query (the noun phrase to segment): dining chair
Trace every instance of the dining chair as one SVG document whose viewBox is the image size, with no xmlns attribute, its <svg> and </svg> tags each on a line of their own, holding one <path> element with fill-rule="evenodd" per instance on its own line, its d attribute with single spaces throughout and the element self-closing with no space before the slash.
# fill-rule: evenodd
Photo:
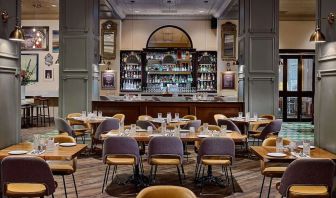
<svg viewBox="0 0 336 198">
<path fill-rule="evenodd" d="M 103 162 L 106 166 L 103 183 L 102 190 L 102 194 L 105 186 L 107 184 L 110 170 L 110 167 L 113 166 L 111 182 L 113 182 L 114 175 L 117 174 L 117 170 L 118 166 L 124 165 L 128 165 L 133 166 L 133 176 L 135 179 L 135 168 L 139 168 L 139 164 L 142 172 L 143 172 L 143 167 L 142 162 L 139 151 L 139 147 L 137 142 L 134 138 L 130 137 L 122 136 L 109 137 L 105 140 L 103 144 L 103 149 L 102 158 Z"/>
<path fill-rule="evenodd" d="M 268 196 L 266 197 L 269 197 L 273 178 L 281 178 L 287 167 L 285 166 L 278 166 L 280 165 L 275 166 L 271 166 L 271 163 L 265 162 L 264 160 L 260 160 L 261 172 L 262 176 L 263 174 L 263 179 L 259 195 L 259 198 L 261 198 L 263 190 L 265 179 L 267 177 L 271 178 L 270 179 L 269 187 L 268 192 Z M 266 139 L 262 142 L 262 146 L 266 146 L 275 147 L 276 145 L 276 139 L 275 137 L 271 137 Z M 283 145 L 285 146 L 289 145 L 291 141 L 288 139 L 287 138 L 283 138 Z"/>
<path fill-rule="evenodd" d="M 38 157 L 32 156 L 8 156 L 3 159 L 1 163 L 1 168 L 2 182 L 1 184 L 4 195 L 8 197 L 39 197 L 50 196 L 54 197 L 53 193 L 54 193 L 57 187 L 57 184 L 54 179 L 51 171 L 47 163 L 42 159 Z"/>
<path fill-rule="evenodd" d="M 277 183 L 276 187 L 282 197 L 296 198 L 315 197 L 323 198 L 332 197 L 331 192 L 332 194 L 333 182 L 333 178 L 335 174 L 335 163 L 330 159 L 298 159 L 289 164 L 281 179 L 280 183 Z"/>
<path fill-rule="evenodd" d="M 186 115 L 182 117 L 183 119 L 196 120 L 197 120 L 197 117 L 194 115 Z"/>
<path fill-rule="evenodd" d="M 109 118 L 100 123 L 97 128 L 95 132 L 92 137 L 91 150 L 92 152 L 93 150 L 95 145 L 101 143 L 103 143 L 103 141 L 101 137 L 102 134 L 105 134 L 112 130 L 116 130 L 120 128 L 119 127 L 120 120 L 116 118 Z"/>
<path fill-rule="evenodd" d="M 217 125 L 218 125 L 218 120 L 221 119 L 227 119 L 227 117 L 225 115 L 221 114 L 215 114 L 214 117 L 214 119 Z"/>
<path fill-rule="evenodd" d="M 125 115 L 123 114 L 115 114 L 112 118 L 120 119 L 118 120 L 123 123 L 125 122 Z"/>
<path fill-rule="evenodd" d="M 248 132 L 248 136 L 253 138 L 253 146 L 257 138 L 259 144 L 260 139 L 262 141 L 266 139 L 269 135 L 273 135 L 277 136 L 281 129 L 282 124 L 282 120 L 281 119 L 277 119 L 267 124 L 267 126 L 260 132 L 256 131 L 258 132 L 250 131 Z"/>
<path fill-rule="evenodd" d="M 168 136 L 170 137 L 163 136 L 159 137 L 152 137 L 149 142 L 148 149 L 148 162 L 151 167 L 150 171 L 150 175 L 149 179 L 152 184 L 155 179 L 158 165 L 169 165 L 176 166 L 179 178 L 180 183 L 182 186 L 182 180 L 179 167 L 181 167 L 183 176 L 185 177 L 183 163 L 183 144 L 180 138 L 176 137 Z M 154 176 L 153 173 L 153 168 L 155 168 L 154 172 Z"/>
<path fill-rule="evenodd" d="M 219 126 L 215 125 L 208 125 L 208 130 L 216 131 L 220 131 L 221 129 Z M 201 142 L 199 141 L 195 141 L 194 145 L 194 149 L 196 153 L 197 153 L 200 147 Z M 199 127 L 197 131 L 199 133 L 200 133 L 204 130 L 204 126 L 203 125 Z"/>
<path fill-rule="evenodd" d="M 140 127 L 142 129 L 146 129 L 146 131 L 149 126 L 150 126 L 154 129 L 152 130 L 157 130 L 157 128 L 153 123 L 148 120 L 137 120 L 136 123 L 136 125 Z"/>
<path fill-rule="evenodd" d="M 72 114 L 68 114 L 66 118 L 67 119 L 69 124 L 73 129 L 75 133 L 77 136 L 75 137 L 82 137 L 83 144 L 85 144 L 85 139 L 86 135 L 91 133 L 91 129 L 89 125 L 83 121 L 79 120 L 75 120 L 74 117 L 80 117 L 81 115 L 81 113 L 70 113 Z"/>
<path fill-rule="evenodd" d="M 256 123 L 258 124 L 253 124 L 252 127 L 252 131 L 257 131 L 259 128 L 267 126 L 267 124 L 265 123 Z M 263 114 L 258 117 L 261 118 L 262 118 L 270 120 L 275 120 L 275 116 L 270 114 Z"/>
<path fill-rule="evenodd" d="M 148 115 L 140 115 L 139 117 L 138 115 L 138 120 L 148 121 L 153 120 L 153 117 L 152 117 Z"/>
<path fill-rule="evenodd" d="M 222 125 L 226 125 L 227 126 L 227 130 L 230 130 L 235 131 L 241 133 L 240 129 L 238 127 L 235 123 L 228 119 L 218 119 L 217 123 L 220 128 Z"/>
<path fill-rule="evenodd" d="M 192 191 L 187 188 L 178 186 L 160 185 L 156 186 L 152 186 L 142 189 L 139 193 L 136 198 L 159 198 L 157 197 L 164 198 L 196 198 L 196 196 Z"/>
<path fill-rule="evenodd" d="M 201 120 L 192 120 L 188 122 L 187 125 L 183 126 L 182 129 L 187 129 L 188 131 L 191 127 L 195 127 L 194 128 L 196 132 L 201 125 Z"/>
<path fill-rule="evenodd" d="M 209 137 L 202 140 L 199 151 L 197 156 L 197 160 L 195 172 L 195 181 L 199 180 L 200 175 L 202 170 L 201 185 L 201 195 L 204 186 L 205 180 L 213 181 L 214 177 L 210 176 L 210 178 L 204 176 L 205 167 L 210 166 L 221 166 L 223 172 L 226 177 L 226 180 L 230 183 L 229 176 L 231 179 L 231 184 L 234 193 L 235 191 L 234 183 L 233 179 L 231 167 L 233 160 L 235 156 L 235 145 L 234 141 L 230 138 Z M 230 171 L 230 177 L 229 175 Z M 229 168 L 229 172 L 228 171 Z"/>
<path fill-rule="evenodd" d="M 73 129 L 68 123 L 67 121 L 62 118 L 55 117 L 54 120 L 56 129 L 58 130 L 59 134 L 64 135 L 68 135 L 74 137 L 75 137 L 75 133 Z"/>
<path fill-rule="evenodd" d="M 78 193 L 74 173 L 76 172 L 77 164 L 77 158 L 75 158 L 71 160 L 51 160 L 47 161 L 48 164 L 53 174 L 54 175 L 58 176 L 62 176 L 63 183 L 64 189 L 65 197 L 67 197 L 67 190 L 65 180 L 65 176 L 70 175 L 71 175 L 73 180 L 76 196 L 77 197 L 78 197 Z M 76 141 L 73 137 L 69 136 L 59 135 L 54 137 L 54 142 L 57 143 L 76 143 Z"/>
</svg>

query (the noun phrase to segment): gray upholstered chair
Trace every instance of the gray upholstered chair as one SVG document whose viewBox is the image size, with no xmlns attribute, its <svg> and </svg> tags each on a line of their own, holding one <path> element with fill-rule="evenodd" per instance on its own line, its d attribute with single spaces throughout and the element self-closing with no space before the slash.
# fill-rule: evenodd
<svg viewBox="0 0 336 198">
<path fill-rule="evenodd" d="M 241 133 L 241 132 L 237 125 L 230 120 L 226 119 L 218 119 L 218 126 L 226 125 L 228 130 L 236 131 L 237 132 Z"/>
<path fill-rule="evenodd" d="M 222 169 L 227 177 L 229 177 L 228 168 L 229 168 L 231 180 L 231 183 L 234 193 L 235 191 L 231 167 L 233 160 L 235 156 L 235 145 L 234 141 L 230 138 L 226 138 L 210 137 L 211 138 L 206 138 L 202 140 L 198 153 L 196 166 L 195 173 L 195 180 L 198 180 L 200 176 L 202 169 L 202 174 L 201 183 L 202 181 L 201 190 L 201 194 L 204 184 L 204 172 L 206 166 L 216 166 L 214 165 L 222 166 Z"/>
<path fill-rule="evenodd" d="M 56 129 L 58 130 L 60 134 L 66 134 L 70 136 L 75 137 L 75 133 L 73 129 L 68 123 L 67 121 L 62 118 L 56 117 L 54 119 Z"/>
<path fill-rule="evenodd" d="M 106 183 L 107 183 L 111 166 L 113 166 L 112 179 L 112 181 L 119 165 L 130 165 L 134 167 L 133 170 L 134 171 L 136 165 L 138 169 L 140 164 L 142 170 L 143 172 L 143 168 L 141 159 L 139 151 L 139 147 L 137 142 L 134 138 L 130 137 L 120 136 L 116 136 L 114 137 L 110 137 L 105 140 L 103 146 L 103 150 L 102 157 L 103 163 L 107 165 L 106 167 L 103 184 L 102 191 L 103 192 Z M 134 172 L 133 171 L 133 176 L 136 173 Z"/>
<path fill-rule="evenodd" d="M 176 137 L 167 137 L 163 136 L 161 137 L 154 137 L 149 141 L 148 150 L 148 162 L 151 166 L 150 173 L 150 182 L 151 182 L 156 179 L 155 178 L 157 170 L 158 165 L 173 165 L 177 167 L 177 171 L 179 176 L 180 183 L 182 184 L 182 180 L 179 166 L 181 166 L 182 172 L 185 178 L 183 164 L 183 144 L 180 138 Z M 154 174 L 153 176 L 153 167 L 155 167 Z"/>
<path fill-rule="evenodd" d="M 142 129 L 146 129 L 149 127 L 147 126 L 152 126 L 153 130 L 157 130 L 156 126 L 151 122 L 147 120 L 137 120 L 136 123 L 136 125 L 140 127 Z"/>
<path fill-rule="evenodd" d="M 281 182 L 277 184 L 277 188 L 282 197 L 297 197 L 295 198 L 303 197 L 317 197 L 321 198 L 326 197 L 331 197 L 331 194 L 333 186 L 333 178 L 335 174 L 335 164 L 332 160 L 328 159 L 297 159 L 288 166 L 282 177 Z"/>
<path fill-rule="evenodd" d="M 278 135 L 279 131 L 280 132 L 282 124 L 282 120 L 280 119 L 278 119 L 271 122 L 260 132 L 254 133 L 255 134 L 250 134 L 250 131 L 248 136 L 253 138 L 253 144 L 254 146 L 255 139 L 263 141 L 264 140 L 270 135 Z"/>
<path fill-rule="evenodd" d="M 42 197 L 52 195 L 54 198 L 53 193 L 55 192 L 57 185 L 54 179 L 51 171 L 48 165 L 45 161 L 38 157 L 16 156 L 10 156 L 3 159 L 1 163 L 2 187 L 4 195 L 8 197 Z"/>
<path fill-rule="evenodd" d="M 94 146 L 99 143 L 100 143 L 104 142 L 101 140 L 101 135 L 107 133 L 112 130 L 116 130 L 120 128 L 119 127 L 120 120 L 116 118 L 109 118 L 100 123 L 92 137 L 91 150 L 92 152 L 94 147 Z"/>
</svg>

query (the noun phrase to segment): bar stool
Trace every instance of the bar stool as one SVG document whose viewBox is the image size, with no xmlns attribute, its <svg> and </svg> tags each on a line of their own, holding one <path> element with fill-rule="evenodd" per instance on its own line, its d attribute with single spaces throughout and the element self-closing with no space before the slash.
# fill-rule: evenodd
<svg viewBox="0 0 336 198">
<path fill-rule="evenodd" d="M 43 125 L 44 127 L 46 122 L 46 118 L 48 119 L 48 123 L 50 127 L 50 115 L 49 104 L 49 100 L 46 98 L 42 97 L 38 97 L 37 100 L 37 104 L 38 102 L 37 108 L 39 112 L 39 114 L 38 112 L 40 119 L 41 117 L 41 125 L 43 121 Z"/>
</svg>

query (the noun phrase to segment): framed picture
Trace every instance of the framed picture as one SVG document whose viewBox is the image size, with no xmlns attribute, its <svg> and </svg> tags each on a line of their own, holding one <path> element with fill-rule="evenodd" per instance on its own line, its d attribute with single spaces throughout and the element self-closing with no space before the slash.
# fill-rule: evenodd
<svg viewBox="0 0 336 198">
<path fill-rule="evenodd" d="M 53 35 L 52 40 L 52 52 L 55 53 L 59 53 L 59 30 L 53 30 L 52 33 L 52 37 Z"/>
<path fill-rule="evenodd" d="M 39 55 L 37 54 L 21 54 L 21 70 L 23 70 L 27 72 L 31 72 L 31 75 L 29 81 L 32 82 L 38 82 L 38 75 L 39 59 Z"/>
<path fill-rule="evenodd" d="M 53 81 L 54 79 L 54 74 L 53 69 L 45 69 L 44 72 L 44 80 L 49 81 Z"/>
<path fill-rule="evenodd" d="M 237 35 L 236 25 L 230 22 L 227 22 L 221 26 L 221 54 L 222 60 L 235 60 L 236 58 L 236 33 Z"/>
<path fill-rule="evenodd" d="M 112 90 L 116 89 L 116 81 L 117 75 L 116 71 L 112 70 L 106 70 L 101 72 L 101 85 L 102 89 L 108 89 Z"/>
<path fill-rule="evenodd" d="M 235 72 L 223 72 L 222 75 L 222 89 L 235 89 L 235 74 L 236 76 Z"/>
<path fill-rule="evenodd" d="M 25 41 L 23 42 L 22 43 L 21 49 L 23 50 L 30 51 L 36 51 L 34 50 L 41 51 L 49 51 L 49 27 L 43 26 L 23 26 L 22 29 L 24 33 L 25 37 Z"/>
</svg>

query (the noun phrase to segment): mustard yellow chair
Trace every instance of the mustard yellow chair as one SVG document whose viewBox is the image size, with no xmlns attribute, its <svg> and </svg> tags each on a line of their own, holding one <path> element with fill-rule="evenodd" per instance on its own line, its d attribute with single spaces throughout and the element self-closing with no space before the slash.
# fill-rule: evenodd
<svg viewBox="0 0 336 198">
<path fill-rule="evenodd" d="M 208 125 L 208 130 L 216 131 L 220 131 L 221 129 L 219 126 L 215 125 Z M 195 141 L 194 148 L 196 153 L 197 153 L 200 147 L 201 142 L 199 141 Z M 199 127 L 197 131 L 197 133 L 199 133 L 203 131 L 204 130 L 204 126 L 203 125 Z"/>
<path fill-rule="evenodd" d="M 260 160 L 261 169 L 261 173 L 263 176 L 263 180 L 261 188 L 259 197 L 261 197 L 263 189 L 265 178 L 265 177 L 269 177 L 270 179 L 270 183 L 268 191 L 268 197 L 269 197 L 272 181 L 273 178 L 281 178 L 287 167 L 281 166 L 270 166 L 270 164 L 262 160 Z M 266 139 L 262 142 L 262 146 L 266 146 L 275 147 L 276 145 L 276 139 L 275 137 L 271 137 Z M 289 145 L 291 141 L 288 139 L 287 138 L 283 138 L 283 144 L 284 146 Z"/>
<path fill-rule="evenodd" d="M 153 117 L 152 117 L 148 115 L 140 115 L 139 117 L 138 115 L 138 120 L 148 121 L 153 120 Z"/>
<path fill-rule="evenodd" d="M 214 119 L 217 125 L 218 125 L 218 120 L 221 119 L 227 119 L 227 117 L 225 115 L 221 114 L 215 114 L 214 117 Z"/>
<path fill-rule="evenodd" d="M 80 117 L 81 115 L 81 113 L 70 113 L 72 114 L 68 114 L 66 118 L 69 124 L 73 129 L 74 131 L 74 135 L 77 140 L 77 137 L 82 137 L 82 140 L 85 145 L 85 138 L 86 134 L 90 134 L 91 133 L 91 129 L 90 125 L 82 121 L 73 119 L 75 117 Z"/>
<path fill-rule="evenodd" d="M 145 188 L 144 189 L 140 191 L 136 198 L 196 198 L 196 195 L 190 190 L 186 188 L 178 186 L 153 186 Z"/>
<path fill-rule="evenodd" d="M 67 197 L 67 193 L 65 181 L 65 176 L 68 175 L 72 175 L 76 196 L 78 197 L 78 195 L 75 177 L 74 174 L 76 172 L 77 164 L 77 158 L 76 158 L 72 160 L 53 160 L 47 161 L 48 164 L 53 174 L 53 175 L 62 176 L 63 183 L 64 187 L 65 197 Z M 76 141 L 73 137 L 65 135 L 59 135 L 54 137 L 54 142 L 57 143 L 76 143 Z"/>
<path fill-rule="evenodd" d="M 258 128 L 264 127 L 268 124 L 265 123 L 255 123 L 257 124 L 253 124 L 252 127 L 252 131 L 257 131 L 260 129 Z M 258 117 L 261 118 L 262 118 L 270 120 L 275 120 L 275 116 L 270 114 L 263 114 Z"/>
<path fill-rule="evenodd" d="M 116 114 L 112 117 L 118 119 L 119 119 L 119 121 L 124 123 L 125 119 L 125 115 L 123 114 Z"/>
<path fill-rule="evenodd" d="M 196 120 L 197 120 L 197 117 L 194 115 L 186 115 L 182 117 L 183 119 Z"/>
</svg>

